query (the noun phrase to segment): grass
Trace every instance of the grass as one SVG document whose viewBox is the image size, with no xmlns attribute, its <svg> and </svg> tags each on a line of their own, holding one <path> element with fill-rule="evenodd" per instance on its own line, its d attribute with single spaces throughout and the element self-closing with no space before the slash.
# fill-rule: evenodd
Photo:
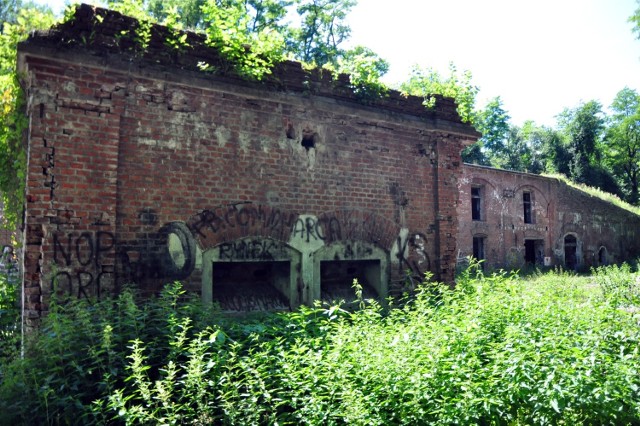
<svg viewBox="0 0 640 426">
<path fill-rule="evenodd" d="M 577 189 L 590 195 L 612 204 L 620 208 L 628 211 L 637 215 L 640 215 L 640 206 L 635 206 L 626 202 L 615 195 L 597 188 L 592 187 L 572 181 L 562 174 L 542 174 L 542 176 L 557 179 L 565 183 L 571 187 Z"/>
<path fill-rule="evenodd" d="M 474 264 L 460 275 L 457 290 L 426 281 L 416 293 L 391 302 L 389 308 L 361 298 L 358 283 L 354 283 L 358 312 L 343 310 L 341 304 L 308 307 L 292 312 L 239 322 L 224 317 L 199 305 L 196 300 L 185 301 L 180 284 L 169 285 L 160 298 L 139 305 L 133 291 L 125 291 L 118 299 L 89 306 L 81 302 L 55 308 L 38 336 L 29 346 L 26 357 L 5 366 L 0 389 L 0 424 L 17 424 L 302 424 L 411 425 L 430 424 L 638 424 L 640 420 L 639 289 L 638 276 L 628 266 L 600 268 L 587 278 L 559 272 L 519 277 L 502 273 L 483 276 Z"/>
</svg>

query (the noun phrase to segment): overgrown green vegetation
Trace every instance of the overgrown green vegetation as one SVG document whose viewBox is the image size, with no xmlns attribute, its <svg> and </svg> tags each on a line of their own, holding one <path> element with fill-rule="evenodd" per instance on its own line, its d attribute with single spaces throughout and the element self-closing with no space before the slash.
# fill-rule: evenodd
<svg viewBox="0 0 640 426">
<path fill-rule="evenodd" d="M 623 200 L 616 195 L 590 186 L 572 181 L 564 175 L 556 173 L 544 173 L 542 175 L 560 180 L 571 186 L 603 200 L 635 214 L 640 215 L 640 206 L 633 205 Z"/>
<path fill-rule="evenodd" d="M 640 420 L 640 308 L 638 275 L 629 266 L 600 268 L 582 279 L 560 271 L 525 279 L 503 273 L 483 276 L 475 264 L 460 275 L 457 289 L 425 281 L 417 293 L 387 306 L 355 297 L 361 309 L 350 313 L 339 305 L 314 307 L 242 321 L 230 320 L 186 298 L 179 284 L 169 285 L 158 299 L 139 305 L 132 290 L 124 291 L 117 299 L 90 304 L 83 300 L 54 305 L 40 332 L 29 340 L 25 358 L 3 366 L 0 390 L 0 424 L 310 424 L 358 424 L 362 425 L 419 424 L 637 424 Z"/>
<path fill-rule="evenodd" d="M 33 7 L 18 9 L 16 5 L 14 9 L 2 11 L 8 15 L 0 31 L 0 194 L 3 204 L 3 215 L 0 215 L 0 226 L 7 225 L 14 228 L 22 211 L 26 172 L 26 151 L 24 145 L 24 137 L 27 126 L 27 120 L 24 113 L 25 97 L 20 85 L 16 71 L 17 55 L 17 43 L 26 37 L 31 30 L 49 28 L 54 22 L 52 12 Z"/>
<path fill-rule="evenodd" d="M 21 339 L 20 312 L 18 304 L 18 297 L 17 290 L 19 286 L 17 274 L 9 274 L 4 271 L 0 271 L 0 376 L 2 368 L 1 366 L 9 362 L 17 356 L 20 347 Z"/>
</svg>

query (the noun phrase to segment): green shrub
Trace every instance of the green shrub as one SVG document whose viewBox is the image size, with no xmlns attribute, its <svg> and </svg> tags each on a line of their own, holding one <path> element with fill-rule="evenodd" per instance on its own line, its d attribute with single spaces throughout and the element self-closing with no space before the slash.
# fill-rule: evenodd
<svg viewBox="0 0 640 426">
<path fill-rule="evenodd" d="M 6 273 L 0 270 L 0 379 L 2 370 L 1 366 L 17 356 L 19 350 L 21 333 L 20 326 L 20 311 L 18 305 L 18 277 L 14 274 Z"/>
<path fill-rule="evenodd" d="M 503 273 L 484 275 L 473 269 L 463 274 L 457 291 L 447 285 L 425 282 L 410 299 L 388 308 L 356 296 L 359 311 L 350 311 L 339 305 L 304 307 L 294 312 L 231 320 L 200 306 L 196 300 L 186 300 L 179 284 L 170 285 L 159 298 L 139 305 L 129 289 L 115 300 L 96 303 L 76 302 L 54 308 L 38 336 L 30 343 L 25 359 L 9 365 L 0 390 L 0 424 L 33 424 L 301 424 L 414 425 L 429 424 L 638 424 L 640 420 L 640 367 L 638 314 L 632 309 L 620 309 L 600 294 L 589 279 L 558 272 L 523 279 Z M 597 271 L 598 280 L 623 274 L 620 269 L 608 268 Z"/>
<path fill-rule="evenodd" d="M 620 266 L 615 265 L 604 267 L 599 267 L 591 270 L 595 280 L 602 292 L 602 296 L 615 307 L 629 307 L 631 306 L 640 307 L 640 275 L 632 273 L 632 267 L 625 263 Z"/>
</svg>

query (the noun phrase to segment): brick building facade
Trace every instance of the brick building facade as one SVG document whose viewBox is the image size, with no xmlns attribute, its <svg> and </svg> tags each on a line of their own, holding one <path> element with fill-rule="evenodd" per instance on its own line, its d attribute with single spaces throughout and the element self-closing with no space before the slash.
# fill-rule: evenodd
<svg viewBox="0 0 640 426">
<path fill-rule="evenodd" d="M 419 99 L 392 92 L 382 99 L 365 102 L 354 94 L 345 75 L 335 80 L 328 72 L 304 70 L 298 63 L 282 62 L 264 82 L 252 83 L 229 76 L 200 72 L 197 62 L 218 63 L 221 59 L 195 34 L 189 34 L 189 46 L 179 53 L 164 45 L 168 29 L 154 25 L 150 44 L 143 51 L 136 48 L 133 35 L 137 21 L 103 9 L 81 6 L 72 20 L 48 32 L 35 34 L 19 46 L 19 63 L 28 96 L 29 140 L 24 276 L 26 319 L 35 322 L 46 309 L 52 291 L 79 296 L 98 296 L 115 291 L 123 284 L 133 282 L 152 293 L 171 280 L 183 280 L 188 288 L 232 311 L 292 307 L 318 299 L 352 294 L 351 279 L 358 276 L 368 294 L 383 296 L 402 282 L 407 271 L 418 276 L 430 270 L 440 279 L 452 282 L 456 259 L 458 180 L 462 173 L 460 151 L 480 136 L 472 127 L 461 122 L 451 99 L 438 99 L 436 109 L 426 110 Z"/>
<path fill-rule="evenodd" d="M 24 312 L 27 325 L 36 325 L 54 291 L 76 297 L 97 297 L 117 291 L 123 284 L 134 283 L 145 292 L 157 292 L 165 283 L 179 279 L 192 291 L 230 311 L 291 308 L 318 299 L 337 298 L 352 294 L 351 279 L 358 277 L 368 295 L 384 296 L 401 288 L 407 275 L 420 278 L 428 270 L 438 279 L 452 283 L 458 257 L 475 253 L 493 267 L 518 266 L 527 261 L 576 266 L 624 260 L 638 253 L 638 217 L 587 196 L 553 179 L 461 164 L 460 151 L 480 136 L 472 127 L 461 122 L 452 99 L 438 98 L 434 109 L 425 109 L 421 99 L 392 92 L 380 99 L 361 99 L 351 90 L 348 77 L 303 68 L 293 61 L 279 64 L 264 82 L 249 82 L 224 73 L 203 73 L 197 64 L 225 65 L 197 34 L 188 33 L 188 46 L 180 50 L 164 45 L 170 30 L 154 25 L 148 47 L 136 46 L 136 21 L 113 12 L 84 5 L 78 8 L 74 19 L 47 32 L 36 33 L 19 46 L 19 66 L 28 98 L 29 140 L 24 247 Z"/>
<path fill-rule="evenodd" d="M 520 269 L 530 266 L 560 266 L 569 270 L 586 270 L 594 266 L 632 260 L 640 254 L 640 216 L 568 185 L 559 179 L 464 164 L 462 177 L 459 181 L 460 201 L 458 212 L 459 227 L 457 240 L 459 258 L 471 255 L 484 260 L 488 268 Z"/>
</svg>

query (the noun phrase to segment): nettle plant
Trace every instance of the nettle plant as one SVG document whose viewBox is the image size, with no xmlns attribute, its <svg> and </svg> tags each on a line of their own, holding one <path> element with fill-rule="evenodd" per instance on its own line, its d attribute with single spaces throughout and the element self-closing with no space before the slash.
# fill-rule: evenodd
<svg viewBox="0 0 640 426">
<path fill-rule="evenodd" d="M 620 305 L 593 284 L 593 278 L 555 272 L 523 278 L 508 273 L 480 274 L 476 264 L 462 274 L 459 288 L 428 281 L 403 300 L 390 300 L 384 305 L 363 298 L 360 285 L 354 281 L 354 303 L 319 304 L 290 312 L 231 319 L 187 296 L 179 283 L 168 285 L 158 298 L 140 303 L 134 291 L 126 289 L 114 299 L 90 303 L 84 300 L 52 305 L 51 314 L 44 321 L 39 335 L 26 346 L 25 357 L 0 368 L 0 424 L 124 423 L 129 424 L 280 424 L 435 425 L 468 424 L 520 425 L 537 424 L 637 424 L 640 420 L 640 335 L 638 305 Z M 635 275 L 624 270 L 602 268 L 597 282 L 612 280 L 626 288 Z"/>
</svg>

